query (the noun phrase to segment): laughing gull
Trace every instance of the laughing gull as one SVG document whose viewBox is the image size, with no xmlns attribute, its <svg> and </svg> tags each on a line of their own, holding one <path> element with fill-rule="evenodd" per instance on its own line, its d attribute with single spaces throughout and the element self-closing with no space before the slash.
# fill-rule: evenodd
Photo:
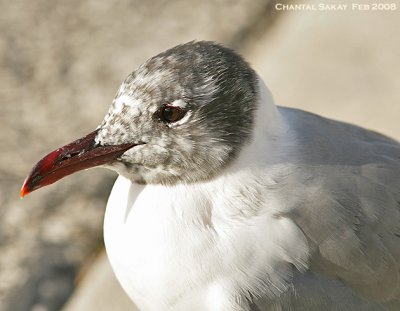
<svg viewBox="0 0 400 311">
<path fill-rule="evenodd" d="M 146 61 L 123 82 L 103 122 L 94 132 L 52 152 L 39 161 L 25 181 L 21 191 L 22 196 L 80 170 L 100 166 L 112 169 L 119 174 L 107 204 L 104 226 L 105 245 L 112 267 L 123 288 L 141 311 L 179 311 L 354 310 L 400 310 L 400 146 L 396 141 L 374 132 L 295 109 L 277 107 L 264 83 L 243 59 L 234 51 L 211 42 L 191 42 L 170 49 Z"/>
</svg>

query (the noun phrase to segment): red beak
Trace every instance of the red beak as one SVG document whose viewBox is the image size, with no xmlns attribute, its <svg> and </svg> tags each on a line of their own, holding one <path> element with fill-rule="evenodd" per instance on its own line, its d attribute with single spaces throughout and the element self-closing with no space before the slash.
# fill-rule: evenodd
<svg viewBox="0 0 400 311">
<path fill-rule="evenodd" d="M 94 144 L 97 130 L 83 137 L 72 142 L 50 153 L 40 160 L 33 168 L 28 177 L 24 181 L 20 194 L 21 198 L 33 191 L 40 188 L 51 184 L 66 176 L 78 171 L 105 164 L 113 161 L 127 150 L 136 145 L 130 144 L 103 146 Z"/>
</svg>

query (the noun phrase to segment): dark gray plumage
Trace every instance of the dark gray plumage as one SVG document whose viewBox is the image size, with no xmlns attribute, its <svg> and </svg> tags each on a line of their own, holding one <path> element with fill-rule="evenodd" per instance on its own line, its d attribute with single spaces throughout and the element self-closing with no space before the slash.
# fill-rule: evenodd
<svg viewBox="0 0 400 311">
<path fill-rule="evenodd" d="M 135 180 L 139 182 L 169 184 L 179 182 L 192 182 L 211 178 L 236 157 L 244 142 L 249 139 L 253 127 L 254 113 L 256 109 L 257 87 L 257 78 L 255 73 L 241 57 L 233 51 L 211 42 L 192 42 L 178 46 L 151 58 L 126 78 L 121 87 L 108 114 L 100 127 L 98 138 L 99 144 L 113 144 L 130 142 L 140 135 L 148 151 L 145 155 L 135 151 L 134 158 L 127 156 L 122 162 L 125 167 L 118 170 L 122 174 L 132 174 L 128 171 L 135 171 Z M 176 128 L 159 121 L 158 113 L 161 108 L 180 99 L 185 105 L 185 110 L 190 111 L 191 122 Z M 162 166 L 165 171 L 174 164 L 174 174 L 170 169 L 168 174 L 148 174 L 144 166 L 152 168 Z M 161 139 L 165 145 L 162 153 L 149 151 L 150 139 L 158 148 Z M 127 99 L 138 103 L 135 108 L 122 102 Z M 137 105 L 141 107 L 139 112 Z"/>
</svg>

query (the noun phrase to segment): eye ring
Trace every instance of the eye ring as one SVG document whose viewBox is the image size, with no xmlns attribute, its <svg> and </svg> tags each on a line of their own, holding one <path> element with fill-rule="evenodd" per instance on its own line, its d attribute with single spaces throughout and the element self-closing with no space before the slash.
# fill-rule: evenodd
<svg viewBox="0 0 400 311">
<path fill-rule="evenodd" d="M 170 123 L 176 122 L 183 118 L 184 114 L 185 116 L 186 111 L 180 107 L 176 106 L 168 105 L 166 105 L 162 107 L 160 111 L 160 117 L 162 121 Z"/>
</svg>

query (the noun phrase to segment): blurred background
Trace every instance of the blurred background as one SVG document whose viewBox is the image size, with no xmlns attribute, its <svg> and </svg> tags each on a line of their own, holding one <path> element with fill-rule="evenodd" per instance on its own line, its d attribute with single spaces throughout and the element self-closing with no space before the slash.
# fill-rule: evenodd
<svg viewBox="0 0 400 311">
<path fill-rule="evenodd" d="M 351 1 L 297 1 L 296 4 L 313 4 L 316 10 L 288 6 L 294 2 L 261 0 L 148 0 L 112 0 L 104 1 L 84 0 L 56 1 L 44 0 L 0 0 L 0 253 L 0 311 L 67 311 L 136 310 L 115 281 L 103 250 L 102 227 L 105 204 L 116 174 L 101 169 L 78 173 L 20 200 L 19 189 L 30 169 L 44 154 L 94 129 L 102 119 L 120 83 L 131 71 L 148 58 L 174 45 L 192 40 L 214 40 L 239 51 L 252 65 L 269 86 L 278 104 L 304 109 L 329 117 L 354 123 L 400 139 L 400 42 L 398 34 L 400 27 L 400 2 L 382 0 L 384 10 L 362 9 Z M 320 4 L 347 5 L 345 11 L 324 9 Z M 362 3 L 372 5 L 373 1 L 366 0 Z"/>
</svg>

